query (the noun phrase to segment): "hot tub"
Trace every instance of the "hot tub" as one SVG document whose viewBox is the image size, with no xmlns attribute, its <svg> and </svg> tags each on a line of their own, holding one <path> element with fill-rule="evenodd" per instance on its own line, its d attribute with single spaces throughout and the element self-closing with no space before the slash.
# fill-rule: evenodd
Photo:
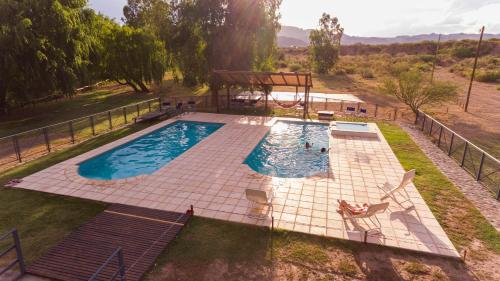
<svg viewBox="0 0 500 281">
<path fill-rule="evenodd" d="M 351 136 L 356 137 L 377 138 L 378 136 L 377 131 L 373 128 L 374 124 L 371 124 L 359 122 L 351 122 L 337 121 L 335 122 L 331 122 L 330 127 L 331 132 L 333 136 Z"/>
</svg>

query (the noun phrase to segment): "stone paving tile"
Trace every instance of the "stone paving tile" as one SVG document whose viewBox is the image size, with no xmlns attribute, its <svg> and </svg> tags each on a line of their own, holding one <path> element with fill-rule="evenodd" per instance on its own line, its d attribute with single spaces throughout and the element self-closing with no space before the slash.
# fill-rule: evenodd
<svg viewBox="0 0 500 281">
<path fill-rule="evenodd" d="M 192 204 L 197 215 L 236 222 L 266 226 L 270 226 L 273 218 L 276 226 L 284 229 L 357 241 L 363 241 L 365 231 L 369 231 L 367 242 L 456 257 L 457 252 L 414 186 L 409 186 L 406 190 L 414 205 L 411 209 L 405 209 L 392 202 L 387 212 L 377 215 L 381 223 L 381 230 L 374 230 L 371 222 L 345 220 L 336 212 L 338 198 L 354 203 L 379 203 L 383 192 L 376 186 L 389 182 L 397 185 L 404 171 L 391 149 L 375 124 L 369 124 L 378 134 L 378 138 L 370 139 L 355 137 L 330 137 L 330 168 L 328 173 L 305 178 L 276 178 L 257 173 L 243 163 L 246 157 L 266 134 L 276 118 L 199 113 L 183 115 L 181 119 L 187 120 L 226 123 L 223 127 L 154 173 L 121 180 L 99 181 L 83 178 L 77 173 L 78 163 L 175 121 L 171 119 L 26 177 L 17 187 L 108 202 L 121 203 L 173 211 L 185 211 Z M 245 198 L 245 188 L 259 189 L 274 193 L 273 208 L 254 209 Z"/>
<path fill-rule="evenodd" d="M 457 164 L 453 159 L 449 157 L 435 145 L 419 130 L 405 124 L 399 124 L 412 138 L 422 150 L 441 171 L 445 175 L 449 178 L 451 182 L 461 190 L 465 195 L 479 210 L 496 229 L 500 232 L 500 201 L 494 199 L 491 193 L 483 186 L 479 183 L 468 173 Z"/>
</svg>

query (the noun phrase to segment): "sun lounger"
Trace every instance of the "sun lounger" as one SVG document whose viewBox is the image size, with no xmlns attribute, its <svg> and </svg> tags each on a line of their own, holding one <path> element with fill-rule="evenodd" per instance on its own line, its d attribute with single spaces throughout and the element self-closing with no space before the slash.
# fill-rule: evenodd
<svg viewBox="0 0 500 281">
<path fill-rule="evenodd" d="M 368 207 L 366 211 L 359 214 L 355 214 L 353 213 L 348 209 L 347 208 L 344 212 L 344 219 L 351 219 L 355 220 L 358 219 L 362 219 L 366 223 L 365 219 L 369 219 L 376 227 L 372 229 L 380 229 L 381 225 L 381 224 L 377 217 L 376 218 L 376 214 L 383 213 L 386 211 L 389 205 L 389 202 L 384 202 L 382 203 L 372 204 L 368 206 Z M 373 219 L 374 217 L 377 222 L 376 224 Z"/>
<path fill-rule="evenodd" d="M 407 186 L 411 183 L 415 176 L 416 170 L 414 169 L 405 173 L 402 180 L 401 181 L 398 186 L 394 186 L 388 182 L 386 182 L 383 186 L 379 186 L 381 189 L 385 194 L 380 200 L 384 200 L 388 198 L 392 198 L 398 205 L 403 206 L 402 204 L 406 202 L 411 202 L 410 198 L 406 192 L 403 192 L 406 186 Z M 403 201 L 399 201 L 396 196 L 398 194 L 404 198 L 404 200 Z"/>
<path fill-rule="evenodd" d="M 345 113 L 348 115 L 352 115 L 356 113 L 356 109 L 353 107 L 346 107 Z"/>
<path fill-rule="evenodd" d="M 246 199 L 251 202 L 252 208 L 253 209 L 260 207 L 268 207 L 268 212 L 270 209 L 271 213 L 273 208 L 272 201 L 272 194 L 270 195 L 269 196 L 267 192 L 260 190 L 250 189 L 246 189 L 245 191 Z M 255 216 L 260 217 L 264 214 L 260 213 L 256 215 L 249 213 L 249 216 Z"/>
</svg>

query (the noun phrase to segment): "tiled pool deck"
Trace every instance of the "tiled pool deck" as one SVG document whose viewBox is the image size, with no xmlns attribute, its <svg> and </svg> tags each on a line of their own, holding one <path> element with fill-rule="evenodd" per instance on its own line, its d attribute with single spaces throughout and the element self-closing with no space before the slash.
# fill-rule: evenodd
<svg viewBox="0 0 500 281">
<path fill-rule="evenodd" d="M 364 230 L 371 228 L 364 221 L 344 221 L 336 211 L 338 206 L 337 199 L 358 203 L 379 203 L 383 192 L 376 187 L 388 181 L 397 185 L 404 170 L 376 125 L 370 124 L 380 134 L 378 139 L 347 137 L 330 137 L 330 173 L 302 179 L 282 179 L 257 174 L 242 162 L 267 132 L 276 119 L 262 117 L 200 113 L 191 113 L 179 118 L 186 120 L 226 123 L 223 127 L 154 173 L 124 180 L 99 181 L 82 178 L 77 173 L 78 163 L 177 120 L 171 119 L 26 177 L 18 186 L 22 188 L 113 203 L 119 203 L 173 211 L 185 211 L 192 203 L 196 215 L 212 218 L 252 224 L 270 225 L 270 216 L 266 219 L 259 219 L 248 216 L 250 206 L 244 194 L 246 188 L 274 191 L 275 195 L 273 202 L 275 223 L 277 227 L 295 231 L 359 241 L 363 240 Z M 448 256 L 459 257 L 457 252 L 415 187 L 406 189 L 415 207 L 407 210 L 392 202 L 385 213 L 377 215 L 382 225 L 381 231 L 369 231 L 367 242 Z"/>
</svg>

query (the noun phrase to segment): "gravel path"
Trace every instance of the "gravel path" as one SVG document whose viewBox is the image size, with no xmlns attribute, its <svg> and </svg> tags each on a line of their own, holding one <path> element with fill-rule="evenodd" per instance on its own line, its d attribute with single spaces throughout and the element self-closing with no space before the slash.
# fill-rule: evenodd
<svg viewBox="0 0 500 281">
<path fill-rule="evenodd" d="M 461 190 L 465 195 L 480 211 L 499 232 L 500 230 L 500 201 L 497 201 L 487 189 L 476 181 L 451 158 L 449 157 L 436 146 L 419 130 L 407 124 L 399 124 L 412 138 L 415 142 L 441 171 L 445 175 L 449 178 L 451 182 Z"/>
</svg>

